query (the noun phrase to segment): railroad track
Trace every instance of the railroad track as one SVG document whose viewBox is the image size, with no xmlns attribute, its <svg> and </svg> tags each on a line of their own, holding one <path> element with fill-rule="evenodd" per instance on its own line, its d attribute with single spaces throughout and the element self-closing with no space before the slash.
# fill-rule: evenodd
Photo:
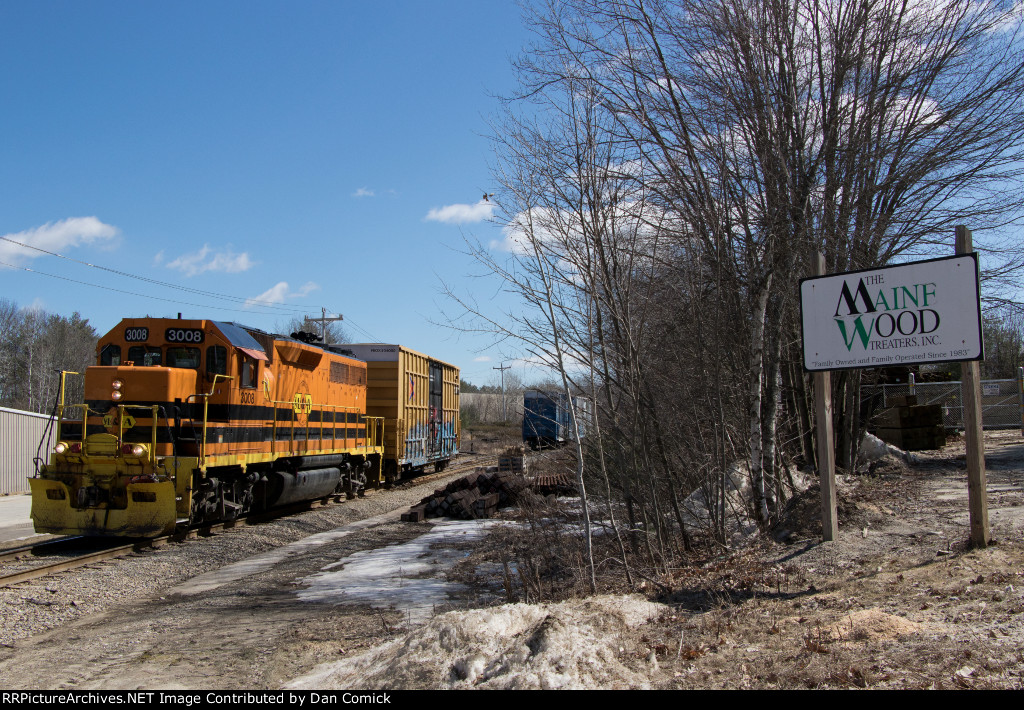
<svg viewBox="0 0 1024 710">
<path fill-rule="evenodd" d="M 136 540 L 126 543 L 121 539 L 70 537 L 48 540 L 4 551 L 0 555 L 0 563 L 23 563 L 30 558 L 55 555 L 61 555 L 62 559 L 41 564 L 32 564 L 26 569 L 0 574 L 0 587 L 5 587 L 134 553 L 147 548 L 157 548 L 172 540 L 181 540 L 211 535 L 221 531 L 296 515 L 344 501 L 346 496 L 341 495 L 253 515 L 241 520 L 212 524 L 189 529 L 186 533 L 143 540 Z M 403 489 L 427 485 L 437 480 L 468 473 L 477 467 L 495 465 L 498 457 L 477 455 L 466 461 L 461 461 L 440 472 L 425 474 L 401 482 L 395 487 Z M 84 553 L 77 549 L 84 545 L 101 547 Z M 388 489 L 370 489 L 369 493 L 384 493 Z"/>
</svg>

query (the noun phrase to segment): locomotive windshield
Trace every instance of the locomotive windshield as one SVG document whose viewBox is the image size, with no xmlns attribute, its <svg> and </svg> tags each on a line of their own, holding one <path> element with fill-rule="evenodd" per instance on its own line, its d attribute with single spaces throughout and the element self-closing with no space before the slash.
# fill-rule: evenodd
<svg viewBox="0 0 1024 710">
<path fill-rule="evenodd" d="M 200 366 L 200 352 L 199 348 L 189 347 L 173 347 L 169 346 L 167 349 L 167 366 L 177 368 L 189 368 L 198 369 Z"/>
<path fill-rule="evenodd" d="M 110 343 L 100 349 L 99 364 L 106 366 L 116 366 L 128 363 L 138 367 L 157 367 L 162 366 L 186 369 L 200 369 L 203 365 L 202 348 L 172 345 L 165 348 L 147 345 L 133 345 L 128 348 L 126 357 L 123 362 L 121 345 Z M 211 346 L 206 349 L 206 368 L 209 375 L 220 374 L 227 374 L 228 351 L 224 346 Z"/>
<path fill-rule="evenodd" d="M 100 365 L 105 366 L 117 366 L 121 364 L 121 349 L 119 345 L 113 344 L 107 344 L 102 349 L 100 353 Z"/>
<path fill-rule="evenodd" d="M 207 348 L 206 363 L 206 369 L 209 377 L 218 374 L 223 375 L 227 375 L 227 349 L 222 346 L 211 346 Z"/>
<path fill-rule="evenodd" d="M 136 366 L 155 367 L 161 365 L 162 357 L 160 348 L 149 346 L 131 346 L 128 351 L 127 360 L 134 362 Z"/>
</svg>

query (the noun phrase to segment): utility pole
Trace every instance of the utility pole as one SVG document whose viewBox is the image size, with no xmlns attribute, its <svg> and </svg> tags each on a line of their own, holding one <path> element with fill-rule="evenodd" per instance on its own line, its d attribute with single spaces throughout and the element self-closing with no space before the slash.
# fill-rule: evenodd
<svg viewBox="0 0 1024 710">
<path fill-rule="evenodd" d="M 344 316 L 340 314 L 335 317 L 326 317 L 327 309 L 322 307 L 322 314 L 321 318 L 311 318 L 307 316 L 304 318 L 304 322 L 308 324 L 312 322 L 316 322 L 320 323 L 320 329 L 321 341 L 326 344 L 326 323 L 334 321 L 342 321 Z"/>
<path fill-rule="evenodd" d="M 511 369 L 511 366 L 504 366 L 502 362 L 502 366 L 498 367 L 492 367 L 492 369 L 497 369 L 501 371 L 501 393 L 502 399 L 503 421 L 507 421 L 507 412 L 503 378 L 504 370 Z"/>
</svg>

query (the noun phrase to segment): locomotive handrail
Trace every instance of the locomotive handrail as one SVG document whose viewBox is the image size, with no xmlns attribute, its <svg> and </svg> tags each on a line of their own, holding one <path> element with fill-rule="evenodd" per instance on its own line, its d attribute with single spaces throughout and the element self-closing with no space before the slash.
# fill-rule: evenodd
<svg viewBox="0 0 1024 710">
<path fill-rule="evenodd" d="M 82 422 L 80 440 L 84 451 L 87 432 L 87 423 L 90 413 L 99 415 L 101 413 L 92 411 L 86 403 L 72 405 L 61 405 L 58 417 L 58 438 L 62 438 L 62 426 L 64 418 L 63 416 L 65 409 L 82 409 Z"/>
<path fill-rule="evenodd" d="M 384 424 L 384 417 L 368 416 L 364 414 L 363 420 L 367 422 L 366 433 L 366 448 L 375 448 L 375 445 L 383 448 Z M 373 430 L 377 437 L 371 438 L 369 422 L 373 422 Z"/>
<path fill-rule="evenodd" d="M 199 444 L 199 458 L 205 463 L 205 454 L 208 412 L 208 398 L 214 394 L 218 378 L 226 380 L 234 380 L 234 376 L 219 374 L 214 374 L 211 384 L 211 390 L 207 393 L 199 393 L 190 395 L 186 398 L 186 402 L 190 402 L 193 397 L 201 397 L 204 399 L 203 406 L 203 420 L 201 440 Z"/>
<path fill-rule="evenodd" d="M 295 428 L 297 411 L 296 407 L 300 405 L 300 400 L 293 399 L 291 400 L 269 400 L 274 413 L 271 447 L 271 453 L 276 453 L 277 431 L 278 420 L 277 415 L 278 409 L 276 405 L 287 405 L 290 412 L 290 436 L 289 440 L 290 446 L 289 453 L 295 453 Z M 338 448 L 337 423 L 338 425 L 337 414 L 339 410 L 346 413 L 353 412 L 360 415 L 360 409 L 354 406 L 323 404 L 302 400 L 301 407 L 309 414 L 313 409 L 330 410 L 333 416 L 333 434 L 330 440 L 332 450 Z M 318 440 L 322 449 L 325 440 L 324 435 L 324 419 L 321 413 Z M 348 420 L 346 415 L 345 423 L 345 434 L 342 439 L 342 448 L 348 448 L 350 438 L 348 434 Z M 309 422 L 307 418 L 305 426 L 308 441 Z"/>
<path fill-rule="evenodd" d="M 66 392 L 66 375 L 81 375 L 82 373 L 71 371 L 61 371 L 58 413 L 58 436 L 60 432 L 59 426 L 63 418 L 63 412 L 65 405 L 64 401 Z"/>
<path fill-rule="evenodd" d="M 118 414 L 118 431 L 116 437 L 119 453 L 124 440 L 124 417 L 126 409 L 145 410 L 150 411 L 151 421 L 150 443 L 147 458 L 150 464 L 156 465 L 156 449 L 159 405 L 133 405 L 117 404 Z M 87 403 L 66 405 L 62 403 L 59 408 L 58 417 L 58 435 L 60 434 L 62 425 L 64 420 L 63 416 L 65 409 L 82 409 L 82 423 L 80 437 L 80 442 L 83 452 L 87 452 L 88 422 L 89 416 L 105 416 L 105 413 L 92 409 Z"/>
<path fill-rule="evenodd" d="M 157 434 L 159 405 L 155 404 L 147 406 L 145 405 L 131 405 L 117 404 L 119 414 L 118 419 L 118 434 L 117 439 L 119 447 L 122 444 L 124 431 L 124 414 L 126 409 L 136 409 L 149 410 L 151 413 L 151 430 L 150 445 L 147 458 L 150 464 L 155 466 L 156 462 L 156 454 Z"/>
<path fill-rule="evenodd" d="M 62 371 L 60 379 L 60 388 L 57 412 L 57 427 L 56 431 L 58 440 L 62 439 L 65 404 L 64 402 L 66 387 L 66 376 L 70 374 L 75 375 L 81 375 L 81 373 L 70 371 Z M 82 421 L 82 440 L 84 446 L 87 412 L 83 412 Z M 78 407 L 86 405 L 72 405 L 72 407 Z"/>
</svg>

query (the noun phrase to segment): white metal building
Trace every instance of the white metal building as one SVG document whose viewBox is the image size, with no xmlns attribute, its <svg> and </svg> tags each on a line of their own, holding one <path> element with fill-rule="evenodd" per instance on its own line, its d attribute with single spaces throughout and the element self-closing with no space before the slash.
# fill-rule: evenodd
<svg viewBox="0 0 1024 710">
<path fill-rule="evenodd" d="M 45 415 L 0 407 L 0 495 L 23 493 L 29 490 L 28 479 L 34 472 L 33 460 L 39 449 L 40 442 L 47 428 L 50 418 Z M 46 447 L 39 453 L 44 458 L 48 457 L 50 447 Z M 51 447 L 56 441 L 50 441 Z"/>
</svg>

